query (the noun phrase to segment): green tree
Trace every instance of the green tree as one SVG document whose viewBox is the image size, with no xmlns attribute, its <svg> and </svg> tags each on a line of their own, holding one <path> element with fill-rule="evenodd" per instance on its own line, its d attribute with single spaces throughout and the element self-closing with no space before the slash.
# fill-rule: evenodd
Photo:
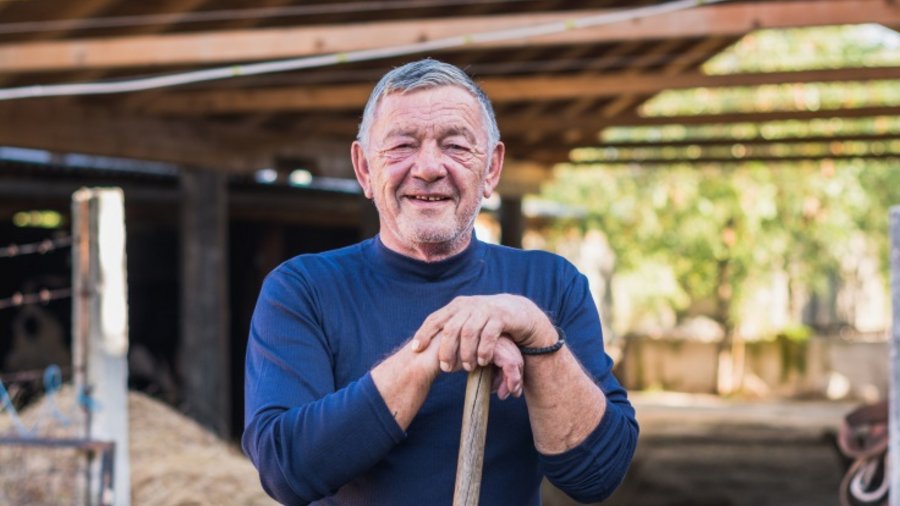
<svg viewBox="0 0 900 506">
<path fill-rule="evenodd" d="M 900 204 L 900 170 L 885 162 L 824 162 L 819 163 L 766 165 L 760 163 L 698 168 L 684 164 L 655 168 L 571 165 L 558 167 L 555 181 L 544 189 L 541 197 L 584 210 L 579 226 L 584 230 L 593 229 L 604 232 L 617 259 L 615 273 L 633 273 L 650 261 L 669 266 L 690 303 L 669 300 L 680 316 L 708 301 L 706 315 L 718 321 L 729 335 L 737 323 L 736 303 L 746 294 L 747 279 L 777 272 L 789 273 L 793 287 L 822 292 L 828 280 L 840 275 L 841 261 L 854 252 L 849 248 L 854 238 L 861 238 L 881 253 L 882 269 L 887 272 L 887 218 L 889 205 Z"/>
</svg>

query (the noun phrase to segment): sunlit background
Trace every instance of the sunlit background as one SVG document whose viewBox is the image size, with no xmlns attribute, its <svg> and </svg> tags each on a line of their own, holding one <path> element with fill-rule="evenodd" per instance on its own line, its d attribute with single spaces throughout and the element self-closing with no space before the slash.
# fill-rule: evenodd
<svg viewBox="0 0 900 506">
<path fill-rule="evenodd" d="M 555 179 L 524 204 L 534 226 L 525 237 L 526 247 L 555 249 L 587 272 L 604 316 L 607 342 L 620 354 L 631 340 L 712 342 L 728 358 L 702 370 L 709 378 L 684 379 L 699 370 L 689 360 L 668 378 L 654 374 L 640 381 L 645 388 L 682 390 L 684 380 L 700 390 L 759 397 L 784 395 L 876 399 L 886 395 L 887 377 L 837 370 L 828 356 L 804 350 L 825 363 L 818 367 L 786 361 L 778 375 L 755 369 L 744 357 L 786 340 L 807 350 L 858 343 L 879 343 L 870 353 L 883 354 L 890 329 L 888 215 L 890 206 L 900 204 L 900 169 L 895 158 L 867 158 L 871 155 L 900 155 L 900 117 L 880 117 L 766 121 L 694 126 L 687 124 L 606 128 L 594 145 L 573 149 L 570 163 L 555 166 Z M 753 32 L 703 65 L 703 72 L 715 75 L 900 65 L 900 34 L 875 24 Z M 755 111 L 777 112 L 889 106 L 900 104 L 900 85 L 894 80 L 688 89 L 661 92 L 640 108 L 645 117 L 713 115 Z M 819 378 L 808 378 L 810 369 L 816 369 Z M 870 360 L 859 364 L 871 373 Z M 628 355 L 626 363 L 641 358 Z"/>
</svg>

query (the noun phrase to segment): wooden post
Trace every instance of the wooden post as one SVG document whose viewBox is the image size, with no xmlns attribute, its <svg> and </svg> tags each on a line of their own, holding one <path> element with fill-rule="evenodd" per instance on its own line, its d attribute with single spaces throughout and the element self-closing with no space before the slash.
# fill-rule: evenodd
<svg viewBox="0 0 900 506">
<path fill-rule="evenodd" d="M 227 176 L 213 171 L 185 170 L 180 176 L 182 197 L 181 220 L 181 288 L 180 317 L 181 323 L 178 362 L 185 408 L 188 415 L 221 436 L 229 436 L 231 415 L 230 396 L 230 360 L 227 249 Z"/>
<path fill-rule="evenodd" d="M 485 444 L 491 392 L 492 374 L 492 367 L 478 367 L 468 374 L 466 389 L 455 485 L 452 506 L 476 506 L 479 502 Z"/>
<path fill-rule="evenodd" d="M 101 486 L 98 466 L 88 470 L 90 481 L 85 495 L 89 504 L 99 503 L 129 506 L 131 497 L 129 462 L 127 388 L 128 315 L 123 196 L 121 189 L 93 189 L 83 188 L 73 193 L 72 210 L 73 239 L 72 252 L 73 278 L 73 346 L 74 380 L 77 392 L 87 392 L 90 397 L 85 436 L 91 439 L 115 442 L 114 476 L 111 490 L 105 491 L 102 499 L 94 496 Z"/>
<path fill-rule="evenodd" d="M 525 225 L 524 216 L 522 212 L 522 197 L 503 196 L 501 199 L 500 214 L 501 236 L 501 244 L 512 247 L 521 248 Z"/>
<path fill-rule="evenodd" d="M 889 406 L 889 454 L 891 473 L 889 495 L 890 506 L 900 506 L 900 206 L 895 206 L 890 209 L 890 252 L 891 274 L 892 311 L 891 368 L 891 378 Z"/>
<path fill-rule="evenodd" d="M 360 197 L 360 239 L 368 239 L 379 233 L 380 229 L 380 221 L 378 212 L 373 203 L 373 202 L 366 200 L 362 197 Z"/>
</svg>

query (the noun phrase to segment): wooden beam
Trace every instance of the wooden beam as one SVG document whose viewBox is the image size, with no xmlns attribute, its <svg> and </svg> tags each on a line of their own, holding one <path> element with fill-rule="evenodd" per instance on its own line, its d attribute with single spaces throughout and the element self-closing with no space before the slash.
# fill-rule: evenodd
<svg viewBox="0 0 900 506">
<path fill-rule="evenodd" d="M 624 57 L 631 54 L 637 54 L 642 45 L 642 41 L 632 40 L 614 45 L 602 55 L 601 59 L 605 63 L 593 69 L 593 75 L 609 72 L 611 68 L 619 64 L 619 60 L 624 60 Z M 589 98 L 579 98 L 571 104 L 567 106 L 560 112 L 563 117 L 576 117 L 588 110 L 596 106 L 596 101 Z"/>
<path fill-rule="evenodd" d="M 900 115 L 900 107 L 866 107 L 850 109 L 830 109 L 814 111 L 785 111 L 658 117 L 642 117 L 633 113 L 609 119 L 596 117 L 580 118 L 569 118 L 551 114 L 542 117 L 537 124 L 529 112 L 521 113 L 508 113 L 498 112 L 498 120 L 503 138 L 507 143 L 518 143 L 535 129 L 540 129 L 545 135 L 554 137 L 552 142 L 569 146 L 594 144 L 598 142 L 596 135 L 603 128 L 619 126 L 653 126 L 675 124 L 688 125 L 746 123 L 788 120 L 794 119 L 803 121 L 833 118 L 853 118 Z M 283 133 L 288 138 L 298 138 L 311 135 L 325 135 L 339 139 L 353 139 L 359 122 L 351 119 L 338 119 L 322 115 L 318 117 L 313 115 L 292 121 L 293 128 Z M 575 131 L 581 133 L 580 139 L 573 136 L 573 142 L 566 142 L 564 134 Z M 833 140 L 854 140 L 852 136 L 842 136 Z M 881 140 L 876 137 L 871 140 Z"/>
<path fill-rule="evenodd" d="M 357 109 L 361 111 L 372 90 L 372 84 L 344 84 L 252 90 L 229 89 L 162 94 L 152 100 L 145 100 L 140 93 L 125 100 L 125 107 L 130 110 L 175 115 L 214 114 L 245 112 L 280 112 L 294 110 L 340 110 Z"/>
<path fill-rule="evenodd" d="M 793 162 L 813 160 L 850 160 L 855 159 L 878 160 L 886 159 L 895 160 L 900 160 L 900 153 L 887 153 L 880 155 L 849 155 L 845 154 L 835 155 L 820 155 L 816 156 L 808 155 L 773 156 L 720 157 L 688 158 L 639 158 L 635 157 L 616 159 L 607 159 L 573 162 L 579 164 L 623 164 L 627 165 L 634 164 L 641 165 L 645 164 L 656 165 L 685 163 L 696 164 L 712 164 L 755 162 Z"/>
<path fill-rule="evenodd" d="M 879 116 L 900 116 L 900 107 L 867 107 L 863 108 L 808 111 L 789 111 L 677 116 L 659 117 L 642 117 L 635 114 L 625 115 L 610 119 L 594 118 L 560 118 L 546 117 L 540 128 L 560 132 L 570 129 L 581 130 L 592 136 L 604 128 L 619 126 L 628 127 L 670 125 L 692 125 L 742 123 L 751 123 L 787 120 L 806 120 L 836 118 L 855 118 Z M 536 125 L 521 124 L 515 115 L 498 118 L 502 135 L 509 137 L 523 136 Z"/>
<path fill-rule="evenodd" d="M 657 64 L 666 57 L 666 55 L 682 44 L 682 41 L 678 39 L 668 39 L 659 43 L 649 51 L 637 57 L 627 72 L 630 75 L 640 75 L 648 66 Z M 629 91 L 618 96 L 603 108 L 600 114 L 604 117 L 613 117 L 630 108 L 636 103 L 646 96 L 646 93 L 642 94 Z M 668 71 L 666 75 L 671 75 Z"/>
<path fill-rule="evenodd" d="M 174 0 L 164 3 L 157 3 L 154 8 L 161 12 L 165 12 L 169 13 L 178 12 L 186 13 L 192 11 L 202 4 L 207 2 L 207 0 Z M 88 69 L 81 72 L 71 78 L 71 82 L 89 82 L 101 78 L 108 69 Z M 163 32 L 173 25 L 170 24 L 166 25 L 154 25 L 135 27 L 129 28 L 130 36 L 152 34 Z"/>
<path fill-rule="evenodd" d="M 115 0 L 86 0 L 75 2 L 65 2 L 54 6 L 53 11 L 53 15 L 54 19 L 63 20 L 70 20 L 68 27 L 59 30 L 42 32 L 35 34 L 28 35 L 27 38 L 32 41 L 39 40 L 47 40 L 60 38 L 64 36 L 72 30 L 78 27 L 82 19 L 91 17 L 101 12 L 112 4 Z"/>
<path fill-rule="evenodd" d="M 900 153 L 885 153 L 887 154 L 858 156 L 844 155 L 834 156 L 830 155 L 812 156 L 779 157 L 769 156 L 746 156 L 742 158 L 722 157 L 708 157 L 693 159 L 684 158 L 680 159 L 645 158 L 625 157 L 615 160 L 599 160 L 595 162 L 584 161 L 580 164 L 599 163 L 609 165 L 625 165 L 636 164 L 642 166 L 660 166 L 678 163 L 687 163 L 696 165 L 709 164 L 743 163 L 748 162 L 776 163 L 780 162 L 793 163 L 801 161 L 814 161 L 830 159 L 841 160 L 863 159 L 868 160 L 888 160 L 892 162 L 900 162 Z M 536 162 L 546 164 L 551 166 L 558 163 L 573 163 L 570 158 L 572 147 L 548 144 L 548 147 L 528 145 L 516 146 L 507 149 L 508 152 L 514 152 Z"/>
<path fill-rule="evenodd" d="M 723 46 L 732 42 L 733 38 L 711 37 L 701 40 L 686 51 L 678 55 L 665 65 L 661 74 L 666 77 L 680 74 L 716 54 Z M 646 94 L 638 95 L 629 93 L 621 96 L 605 107 L 601 112 L 602 116 L 609 118 L 617 116 L 627 110 L 633 110 L 653 95 Z"/>
<path fill-rule="evenodd" d="M 630 74 L 626 73 L 579 76 L 543 76 L 482 79 L 480 84 L 494 103 L 574 99 L 618 96 L 624 94 L 650 94 L 669 89 L 708 87 L 752 86 L 800 82 L 826 82 L 900 79 L 900 67 L 882 68 L 856 68 L 811 71 L 720 75 L 707 75 L 697 72 L 676 75 L 660 74 Z M 359 84 L 327 85 L 249 90 L 232 89 L 197 91 L 165 94 L 147 102 L 138 95 L 126 100 L 126 109 L 176 115 L 215 114 L 270 111 L 362 109 L 371 91 L 371 83 Z"/>
<path fill-rule="evenodd" d="M 205 167 L 234 172 L 248 172 L 262 167 L 271 162 L 269 155 L 275 142 L 270 138 L 237 129 L 231 129 L 200 122 L 165 120 L 113 113 L 108 111 L 60 104 L 51 101 L 43 103 L 16 103 L 0 104 L 0 145 L 42 149 L 50 151 L 79 153 L 167 162 L 184 166 Z"/>
<path fill-rule="evenodd" d="M 26 38 L 31 41 L 41 41 L 59 38 L 63 37 L 73 28 L 80 24 L 80 18 L 88 18 L 100 12 L 111 4 L 114 0 L 83 0 L 85 1 L 69 2 L 65 3 L 54 8 L 54 16 L 58 19 L 68 19 L 72 20 L 68 29 L 43 32 L 30 35 Z M 12 75 L 0 75 L 0 87 L 6 86 L 11 81 Z M 0 12 L 4 8 L 0 5 Z M 0 74 L 4 74 L 1 70 Z"/>
<path fill-rule="evenodd" d="M 230 334 L 228 322 L 228 213 L 226 175 L 212 172 L 188 170 L 181 174 L 182 207 L 181 212 L 181 243 L 180 298 L 181 320 L 178 356 L 179 375 L 183 380 L 184 407 L 187 414 L 222 437 L 230 436 L 231 407 L 230 402 Z"/>
<path fill-rule="evenodd" d="M 613 142 L 607 143 L 594 141 L 594 145 L 599 147 L 617 149 L 650 148 L 682 147 L 695 146 L 703 147 L 714 146 L 728 146 L 738 144 L 749 146 L 763 146 L 777 144 L 796 145 L 818 143 L 865 142 L 881 142 L 900 141 L 900 134 L 878 134 L 874 135 L 844 135 L 795 137 L 780 139 L 769 139 L 759 138 L 742 140 L 733 138 L 721 138 L 642 142 L 638 141 L 626 142 Z"/>
<path fill-rule="evenodd" d="M 501 235 L 501 244 L 512 247 L 521 248 L 525 227 L 525 222 L 522 210 L 522 197 L 501 197 L 500 215 Z"/>
<path fill-rule="evenodd" d="M 552 143 L 568 146 L 598 144 L 597 133 L 604 128 L 619 126 L 634 127 L 676 124 L 687 125 L 746 123 L 791 120 L 795 119 L 802 121 L 833 118 L 853 118 L 900 115 L 900 107 L 867 107 L 863 108 L 810 111 L 786 111 L 659 117 L 642 117 L 633 113 L 609 119 L 595 117 L 585 118 L 567 118 L 550 114 L 541 118 L 538 124 L 531 118 L 530 113 L 498 113 L 498 120 L 503 138 L 509 144 L 518 144 L 535 129 L 540 129 L 544 136 L 552 137 Z M 298 118 L 291 130 L 285 132 L 286 137 L 300 138 L 311 134 L 326 135 L 339 139 L 353 139 L 359 122 L 348 119 L 335 119 L 324 116 L 317 117 Z M 881 136 L 836 136 L 831 140 L 886 140 Z M 580 132 L 579 138 L 569 135 L 571 142 L 566 140 L 568 132 Z M 709 143 L 724 143 L 732 140 L 720 140 Z M 697 144 L 695 141 L 684 144 Z M 522 142 L 527 146 L 530 142 Z"/>
<path fill-rule="evenodd" d="M 9 73 L 79 70 L 77 69 L 220 64 L 244 61 L 286 58 L 402 45 L 442 38 L 568 21 L 613 11 L 583 10 L 582 11 L 410 20 L 352 24 L 126 37 L 19 43 L 0 46 L 0 72 Z M 509 40 L 466 46 L 474 50 L 535 45 L 592 44 L 614 41 L 727 35 L 739 36 L 757 29 L 864 23 L 900 24 L 900 7 L 881 0 L 807 0 L 794 2 L 747 2 L 710 5 L 634 21 L 564 32 L 537 38 Z"/>
</svg>

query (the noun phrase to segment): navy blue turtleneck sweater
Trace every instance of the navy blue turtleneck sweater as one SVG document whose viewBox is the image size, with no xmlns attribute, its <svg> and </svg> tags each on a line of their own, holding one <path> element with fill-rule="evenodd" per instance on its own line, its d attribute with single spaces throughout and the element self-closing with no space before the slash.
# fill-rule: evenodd
<svg viewBox="0 0 900 506">
<path fill-rule="evenodd" d="M 524 399 L 491 400 L 480 505 L 538 505 L 542 475 L 579 501 L 597 501 L 608 495 L 623 478 L 637 442 L 637 425 L 626 393 L 611 373 L 612 362 L 604 350 L 599 318 L 585 278 L 568 262 L 554 254 L 488 245 L 474 238 L 466 251 L 446 260 L 429 264 L 389 251 L 377 237 L 352 246 L 319 254 L 298 256 L 282 264 L 268 276 L 262 288 L 251 324 L 246 360 L 244 449 L 258 469 L 265 491 L 284 504 L 387 505 L 438 505 L 451 503 L 459 441 L 466 373 L 440 374 L 421 409 L 405 432 L 397 425 L 370 377 L 370 369 L 413 335 L 426 317 L 459 295 L 510 293 L 530 297 L 567 335 L 567 344 L 607 395 L 607 409 L 597 429 L 579 446 L 559 455 L 541 455 L 534 447 Z"/>
</svg>

